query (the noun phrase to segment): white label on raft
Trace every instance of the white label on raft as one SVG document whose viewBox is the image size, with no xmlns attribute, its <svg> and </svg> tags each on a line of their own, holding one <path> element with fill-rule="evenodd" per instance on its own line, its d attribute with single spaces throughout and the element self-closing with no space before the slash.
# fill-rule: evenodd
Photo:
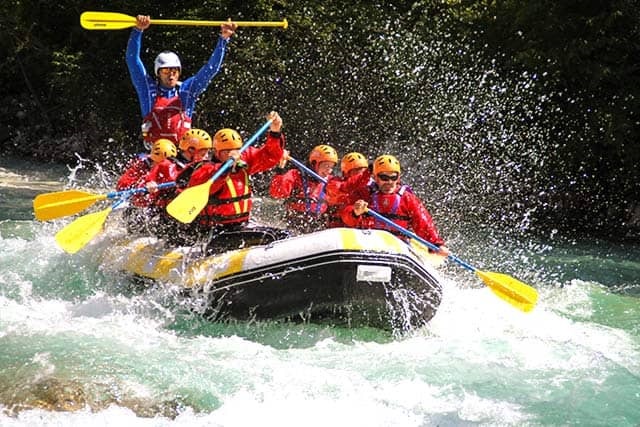
<svg viewBox="0 0 640 427">
<path fill-rule="evenodd" d="M 392 269 L 387 266 L 359 265 L 357 267 L 357 275 L 356 277 L 357 281 L 384 282 L 390 282 L 392 275 Z"/>
</svg>

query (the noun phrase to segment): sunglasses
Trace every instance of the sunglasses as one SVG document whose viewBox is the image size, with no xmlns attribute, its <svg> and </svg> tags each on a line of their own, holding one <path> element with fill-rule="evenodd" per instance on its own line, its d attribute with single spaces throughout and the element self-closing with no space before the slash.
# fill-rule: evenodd
<svg viewBox="0 0 640 427">
<path fill-rule="evenodd" d="M 166 68 L 160 68 L 159 71 L 160 74 L 168 75 L 172 73 L 178 73 L 180 72 L 180 68 L 176 67 L 170 67 Z"/>
<path fill-rule="evenodd" d="M 390 175 L 381 173 L 376 176 L 382 181 L 394 181 L 398 180 L 399 176 L 400 175 L 396 174 Z"/>
</svg>

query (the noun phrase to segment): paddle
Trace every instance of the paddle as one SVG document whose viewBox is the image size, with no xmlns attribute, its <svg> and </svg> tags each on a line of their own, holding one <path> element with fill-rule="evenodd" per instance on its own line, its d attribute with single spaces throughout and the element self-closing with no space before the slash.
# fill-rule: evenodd
<svg viewBox="0 0 640 427">
<path fill-rule="evenodd" d="M 226 172 L 234 163 L 234 159 L 229 158 L 209 180 L 201 184 L 192 187 L 188 187 L 184 190 L 173 200 L 167 206 L 167 212 L 173 217 L 183 223 L 191 223 L 207 204 L 209 197 L 209 191 L 212 183 Z M 239 150 L 241 154 L 258 139 L 258 137 L 268 129 L 273 120 L 269 120 L 250 138 L 249 138 Z"/>
<path fill-rule="evenodd" d="M 513 306 L 525 312 L 531 311 L 534 307 L 537 301 L 538 295 L 536 289 L 512 277 L 505 274 L 485 271 L 481 271 L 452 254 L 448 254 L 447 258 L 455 262 L 464 268 L 475 273 L 496 295 Z M 367 209 L 368 213 L 375 218 L 394 228 L 407 236 L 416 240 L 426 246 L 435 251 L 439 251 L 439 247 L 422 238 L 371 209 Z"/>
<path fill-rule="evenodd" d="M 532 287 L 512 277 L 505 274 L 478 270 L 478 269 L 462 260 L 453 254 L 448 254 L 447 258 L 455 262 L 466 269 L 473 272 L 500 298 L 515 307 L 525 312 L 531 311 L 534 307 L 537 301 L 538 297 L 537 291 Z M 370 209 L 366 209 L 369 214 L 380 221 L 437 252 L 440 249 L 436 245 L 420 237 L 414 233 L 399 225 L 382 215 Z M 296 166 L 320 181 L 326 183 L 326 179 L 323 178 L 296 159 L 289 157 L 288 159 Z"/>
<path fill-rule="evenodd" d="M 73 254 L 77 252 L 87 244 L 101 231 L 106 220 L 110 212 L 122 203 L 127 199 L 119 199 L 106 209 L 79 217 L 59 231 L 55 236 L 55 240 L 62 249 L 68 253 Z"/>
<path fill-rule="evenodd" d="M 91 206 L 98 201 L 107 199 L 122 198 L 128 198 L 134 194 L 138 193 L 147 192 L 145 187 L 120 191 L 116 191 L 105 194 L 94 194 L 79 190 L 70 190 L 40 194 L 33 200 L 33 206 L 36 219 L 42 221 L 49 220 L 76 214 Z M 174 186 L 175 182 L 168 182 L 158 185 L 158 189 L 168 188 Z"/>
<path fill-rule="evenodd" d="M 113 210 L 126 201 L 135 194 L 147 191 L 146 187 L 139 188 L 109 193 L 113 197 L 121 196 L 119 199 L 106 209 L 79 217 L 59 231 L 55 236 L 55 240 L 62 249 L 71 254 L 76 253 L 92 240 L 101 230 L 109 214 Z M 176 182 L 166 182 L 158 185 L 158 189 L 174 186 Z"/>
<path fill-rule="evenodd" d="M 107 12 L 96 12 L 88 11 L 82 13 L 80 19 L 81 26 L 88 30 L 116 30 L 129 28 L 136 26 L 136 18 L 121 13 Z M 152 25 L 171 25 L 194 26 L 219 26 L 230 21 L 206 21 L 154 19 L 150 21 Z M 258 27 L 281 27 L 285 29 L 289 26 L 286 18 L 281 21 L 232 21 L 239 26 Z"/>
</svg>

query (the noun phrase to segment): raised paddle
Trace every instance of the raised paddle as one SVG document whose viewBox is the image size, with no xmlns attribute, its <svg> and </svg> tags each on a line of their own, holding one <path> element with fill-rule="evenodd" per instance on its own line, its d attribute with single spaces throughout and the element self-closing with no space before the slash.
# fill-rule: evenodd
<svg viewBox="0 0 640 427">
<path fill-rule="evenodd" d="M 531 311 L 534 307 L 538 298 L 538 293 L 534 288 L 510 276 L 500 273 L 481 271 L 452 254 L 450 254 L 446 257 L 468 270 L 473 272 L 500 298 L 515 307 L 525 312 Z M 380 221 L 437 252 L 439 250 L 438 246 L 420 237 L 414 233 L 399 225 L 382 215 L 370 209 L 366 209 L 369 214 Z M 322 182 L 326 183 L 327 181 L 305 165 L 296 159 L 289 157 L 288 159 L 297 167 Z"/>
<path fill-rule="evenodd" d="M 173 217 L 183 223 L 191 223 L 206 205 L 209 199 L 209 191 L 212 183 L 226 172 L 234 163 L 234 159 L 231 158 L 226 161 L 210 179 L 203 183 L 192 187 L 188 187 L 184 190 L 173 200 L 167 206 L 167 212 Z M 239 151 L 242 153 L 257 140 L 259 136 L 267 130 L 273 121 L 269 119 L 256 133 L 243 144 Z"/>
<path fill-rule="evenodd" d="M 80 22 L 82 27 L 88 30 L 116 30 L 129 28 L 136 26 L 136 18 L 122 13 L 86 11 L 82 13 L 80 17 Z M 151 19 L 151 25 L 169 25 L 192 26 L 219 26 L 230 21 L 181 20 Z M 289 26 L 286 18 L 281 21 L 232 21 L 239 26 L 254 27 L 281 27 L 285 29 Z"/>
<path fill-rule="evenodd" d="M 110 192 L 106 194 L 94 194 L 79 190 L 70 190 L 40 194 L 33 200 L 33 206 L 36 219 L 43 221 L 48 220 L 55 219 L 76 214 L 91 206 L 98 201 L 108 199 L 123 198 L 127 199 L 134 194 L 146 192 L 146 187 L 127 190 Z M 158 185 L 158 189 L 168 188 L 174 186 L 175 182 L 168 182 Z"/>
</svg>

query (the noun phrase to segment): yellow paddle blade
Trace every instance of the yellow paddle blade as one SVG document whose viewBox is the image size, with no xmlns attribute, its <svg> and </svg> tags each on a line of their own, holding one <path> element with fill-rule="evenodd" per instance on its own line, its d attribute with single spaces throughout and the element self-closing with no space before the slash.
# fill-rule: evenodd
<svg viewBox="0 0 640 427">
<path fill-rule="evenodd" d="M 167 206 L 167 212 L 173 217 L 183 223 L 191 223 L 207 204 L 209 197 L 209 191 L 213 181 L 209 179 L 207 182 L 191 187 L 187 188 L 183 191 L 172 201 Z"/>
<path fill-rule="evenodd" d="M 531 311 L 534 307 L 538 298 L 538 293 L 534 288 L 506 274 L 476 270 L 475 272 L 492 291 L 499 297 L 513 306 L 525 312 Z"/>
<path fill-rule="evenodd" d="M 119 13 L 107 12 L 83 12 L 80 17 L 80 22 L 82 27 L 89 30 L 113 30 L 129 28 L 136 25 L 136 18 L 134 17 Z"/>
<path fill-rule="evenodd" d="M 36 196 L 33 202 L 34 211 L 36 219 L 43 221 L 49 220 L 71 215 L 78 213 L 94 204 L 96 201 L 106 199 L 106 195 L 96 195 L 78 190 L 70 190 L 58 192 L 46 193 Z"/>
<path fill-rule="evenodd" d="M 73 254 L 77 252 L 92 240 L 102 229 L 107 217 L 112 210 L 111 206 L 104 210 L 82 216 L 78 218 L 66 226 L 55 235 L 55 240 L 62 249 L 68 253 Z"/>
<path fill-rule="evenodd" d="M 129 28 L 136 25 L 136 18 L 125 14 L 112 12 L 93 12 L 89 11 L 81 13 L 80 22 L 82 27 L 89 30 L 115 30 Z M 171 25 L 194 26 L 219 26 L 229 21 L 182 20 L 151 19 L 151 25 Z M 289 26 L 286 18 L 281 21 L 232 21 L 239 26 L 264 27 L 281 27 L 285 29 Z"/>
</svg>

